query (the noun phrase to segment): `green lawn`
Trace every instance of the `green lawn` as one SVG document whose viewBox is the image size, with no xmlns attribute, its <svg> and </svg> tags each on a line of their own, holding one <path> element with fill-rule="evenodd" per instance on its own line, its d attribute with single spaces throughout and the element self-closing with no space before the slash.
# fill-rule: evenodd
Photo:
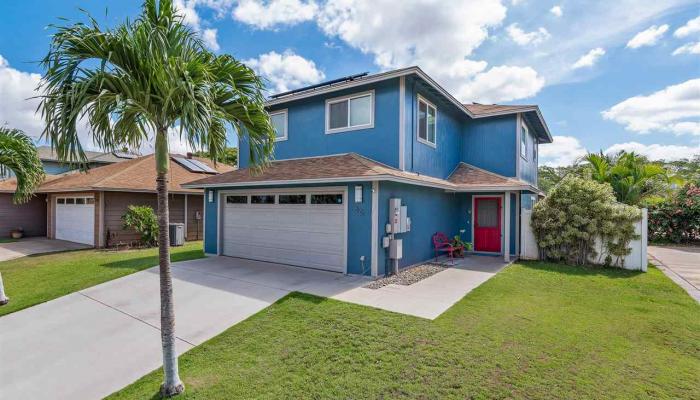
<svg viewBox="0 0 700 400">
<path fill-rule="evenodd" d="M 16 241 L 16 239 L 10 238 L 0 238 L 0 244 L 5 243 L 11 243 Z"/>
<path fill-rule="evenodd" d="M 29 256 L 0 263 L 0 268 L 7 296 L 11 298 L 7 305 L 0 307 L 0 316 L 7 314 L 107 281 L 158 265 L 157 249 L 153 249 L 116 251 L 94 250 L 84 250 Z M 201 241 L 188 243 L 184 246 L 172 248 L 171 261 L 182 261 L 204 257 Z"/>
<path fill-rule="evenodd" d="M 472 292 L 436 320 L 431 321 L 297 293 L 293 294 L 180 357 L 181 375 L 188 389 L 182 398 L 211 399 L 239 398 L 310 399 L 478 398 L 599 398 L 700 398 L 700 306 L 654 267 L 645 274 L 619 270 L 569 267 L 542 263 L 515 264 Z M 111 399 L 141 399 L 155 397 L 163 375 L 158 369 L 123 390 L 112 395 Z"/>
</svg>

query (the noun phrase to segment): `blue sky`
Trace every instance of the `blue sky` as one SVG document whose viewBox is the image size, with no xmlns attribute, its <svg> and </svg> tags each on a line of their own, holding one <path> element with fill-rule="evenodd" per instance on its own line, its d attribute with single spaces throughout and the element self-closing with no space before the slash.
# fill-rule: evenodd
<svg viewBox="0 0 700 400">
<path fill-rule="evenodd" d="M 357 0 L 177 0 L 188 25 L 200 32 L 207 45 L 217 53 L 228 53 L 252 66 L 269 80 L 272 93 L 360 72 L 376 72 L 417 64 L 463 102 L 539 104 L 555 138 L 555 143 L 541 147 L 542 161 L 554 165 L 566 164 L 587 151 L 631 149 L 654 158 L 674 159 L 700 154 L 700 7 L 696 1 L 676 0 L 635 1 L 485 0 L 419 0 L 409 1 Z M 37 137 L 42 123 L 34 113 L 36 102 L 30 98 L 42 72 L 36 61 L 46 54 L 51 32 L 47 25 L 66 23 L 58 18 L 85 20 L 78 8 L 84 8 L 107 27 L 139 14 L 140 0 L 27 0 L 0 3 L 0 122 L 20 128 Z M 176 142 L 174 149 L 180 151 L 183 145 Z M 90 146 L 87 132 L 84 141 Z"/>
</svg>

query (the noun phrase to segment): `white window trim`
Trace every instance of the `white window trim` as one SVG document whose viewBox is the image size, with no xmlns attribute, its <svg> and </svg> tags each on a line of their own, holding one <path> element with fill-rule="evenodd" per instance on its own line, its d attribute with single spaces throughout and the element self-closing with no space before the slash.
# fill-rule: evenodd
<svg viewBox="0 0 700 400">
<path fill-rule="evenodd" d="M 373 90 L 363 92 L 330 99 L 327 99 L 325 103 L 325 134 L 331 134 L 349 131 L 374 128 L 375 102 L 375 91 Z M 363 97 L 369 95 L 370 95 L 370 123 L 361 125 L 350 126 L 350 115 L 351 113 L 349 101 L 355 98 Z M 346 127 L 330 129 L 330 105 L 344 101 L 348 101 L 348 126 Z"/>
<path fill-rule="evenodd" d="M 437 139 L 438 133 L 437 126 L 438 114 L 437 107 L 432 103 L 419 94 L 417 95 L 416 110 L 416 137 L 418 142 L 422 143 L 431 147 L 436 148 L 437 146 Z M 428 107 L 432 107 L 435 111 L 435 142 L 433 143 L 426 139 L 422 139 L 419 135 L 420 114 L 420 102 L 424 102 Z M 426 138 L 429 137 L 428 133 L 427 126 L 426 127 Z M 426 123 L 427 125 L 427 116 L 426 118 Z"/>
<path fill-rule="evenodd" d="M 527 126 L 524 121 L 521 122 L 521 126 L 520 133 L 521 131 L 520 144 L 520 157 L 527 161 L 528 160 L 527 153 L 529 134 L 529 130 Z M 525 144 L 525 148 L 523 150 L 523 139 Z M 521 134 L 525 134 L 524 136 Z"/>
<path fill-rule="evenodd" d="M 284 141 L 288 140 L 288 109 L 284 108 L 286 109 L 277 110 L 269 113 L 270 117 L 274 116 L 275 115 L 284 114 L 285 118 L 284 119 L 284 132 L 283 136 L 279 137 L 275 136 L 275 142 L 280 141 Z"/>
</svg>

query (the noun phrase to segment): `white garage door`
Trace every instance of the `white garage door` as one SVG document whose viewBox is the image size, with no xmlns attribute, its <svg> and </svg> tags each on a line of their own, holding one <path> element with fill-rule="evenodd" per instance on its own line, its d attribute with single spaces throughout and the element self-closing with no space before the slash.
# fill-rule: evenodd
<svg viewBox="0 0 700 400">
<path fill-rule="evenodd" d="M 339 272 L 346 272 L 346 199 L 343 191 L 315 191 L 288 193 L 278 193 L 262 192 L 225 194 L 222 198 L 222 237 L 221 242 L 223 255 L 301 266 Z"/>
<path fill-rule="evenodd" d="M 92 245 L 94 245 L 94 197 L 75 197 L 57 197 L 56 202 L 55 233 L 56 239 L 64 240 Z"/>
</svg>

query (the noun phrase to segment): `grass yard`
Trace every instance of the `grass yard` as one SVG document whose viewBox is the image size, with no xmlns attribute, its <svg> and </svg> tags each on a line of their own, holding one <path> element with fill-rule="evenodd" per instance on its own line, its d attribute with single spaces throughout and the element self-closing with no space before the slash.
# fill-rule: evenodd
<svg viewBox="0 0 700 400">
<path fill-rule="evenodd" d="M 7 261 L 0 262 L 0 267 L 6 294 L 11 299 L 7 305 L 0 307 L 0 316 L 14 312 L 82 289 L 117 278 L 154 266 L 158 264 L 157 247 L 152 249 L 116 251 L 98 250 L 84 250 L 29 256 Z M 198 242 L 189 242 L 184 246 L 171 248 L 171 258 L 172 262 L 203 258 L 202 241 Z"/>
<path fill-rule="evenodd" d="M 0 238 L 0 244 L 5 243 L 11 243 L 16 241 L 16 239 L 10 238 Z"/>
<path fill-rule="evenodd" d="M 514 264 L 461 300 L 435 322 L 297 293 L 291 295 L 180 357 L 181 375 L 188 389 L 182 398 L 203 399 L 250 398 L 296 399 L 301 398 L 387 399 L 490 398 L 655 398 L 700 398 L 700 306 L 654 267 L 646 274 L 610 269 L 570 267 L 543 263 Z M 156 398 L 162 377 L 160 368 L 109 398 L 132 399 Z"/>
</svg>

